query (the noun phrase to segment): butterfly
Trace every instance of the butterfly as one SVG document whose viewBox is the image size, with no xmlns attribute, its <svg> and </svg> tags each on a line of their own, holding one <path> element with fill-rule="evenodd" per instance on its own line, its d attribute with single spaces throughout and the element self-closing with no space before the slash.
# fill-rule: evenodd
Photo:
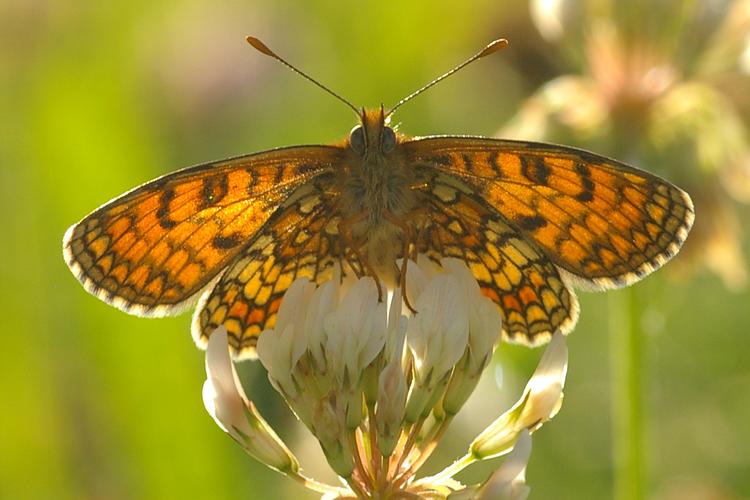
<svg viewBox="0 0 750 500">
<path fill-rule="evenodd" d="M 422 253 L 435 260 L 448 256 L 464 260 L 485 294 L 497 304 L 503 316 L 503 338 L 532 347 L 546 342 L 555 331 L 570 332 L 578 319 L 578 303 L 572 287 L 597 290 L 625 287 L 657 269 L 677 253 L 691 227 L 695 213 L 689 195 L 659 177 L 596 154 L 566 146 L 468 136 L 407 137 L 388 125 L 390 116 L 398 106 L 465 65 L 504 46 L 502 39 L 398 103 L 391 111 L 358 109 L 279 57 L 258 39 L 247 39 L 259 51 L 277 59 L 349 105 L 358 114 L 359 123 L 339 144 L 286 147 L 190 167 L 150 181 L 103 205 L 67 230 L 62 244 L 67 265 L 86 290 L 121 310 L 140 316 L 164 316 L 178 313 L 198 303 L 191 326 L 195 341 L 204 348 L 213 329 L 225 325 L 235 358 L 254 357 L 259 333 L 274 324 L 282 296 L 296 278 L 304 276 L 318 283 L 332 278 L 336 264 L 358 276 L 373 275 L 379 283 L 395 286 L 405 277 L 395 262 Z"/>
</svg>

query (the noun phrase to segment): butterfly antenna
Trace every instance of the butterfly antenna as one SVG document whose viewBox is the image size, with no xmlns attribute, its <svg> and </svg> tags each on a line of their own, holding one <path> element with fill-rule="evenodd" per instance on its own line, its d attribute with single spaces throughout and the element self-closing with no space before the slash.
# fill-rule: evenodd
<svg viewBox="0 0 750 500">
<path fill-rule="evenodd" d="M 286 61 L 270 49 L 270 48 L 257 38 L 247 35 L 246 40 L 251 46 L 264 55 L 271 57 L 282 63 L 290 69 L 303 77 L 350 107 L 359 117 L 360 113 L 357 108 L 348 101 L 327 87 Z"/>
<path fill-rule="evenodd" d="M 438 83 L 476 60 L 489 55 L 507 46 L 509 42 L 505 39 L 498 39 L 491 42 L 479 52 L 460 64 L 428 83 L 399 101 L 386 115 L 387 117 L 393 114 L 395 110 L 405 103 Z"/>
</svg>

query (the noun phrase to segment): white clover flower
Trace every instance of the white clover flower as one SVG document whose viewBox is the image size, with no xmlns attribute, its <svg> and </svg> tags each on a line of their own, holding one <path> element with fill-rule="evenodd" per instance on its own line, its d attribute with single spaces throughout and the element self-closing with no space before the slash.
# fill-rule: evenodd
<svg viewBox="0 0 750 500">
<path fill-rule="evenodd" d="M 406 279 L 408 303 L 418 311 L 412 312 L 399 289 L 393 290 L 389 305 L 380 301 L 375 280 L 367 277 L 348 283 L 337 273 L 334 279 L 318 286 L 304 278 L 296 280 L 283 297 L 275 328 L 262 332 L 256 350 L 273 386 L 281 393 L 293 411 L 318 440 L 331 468 L 339 475 L 346 487 L 327 485 L 303 476 L 295 459 L 243 394 L 229 357 L 225 330 L 212 334 L 207 353 L 208 380 L 204 391 L 206 405 L 218 424 L 257 458 L 330 499 L 379 498 L 456 498 L 521 500 L 528 493 L 523 474 L 530 449 L 529 435 L 559 410 L 568 357 L 562 335 L 555 335 L 519 402 L 494 422 L 474 440 L 467 455 L 433 477 L 414 478 L 476 386 L 482 372 L 489 362 L 502 330 L 499 308 L 484 296 L 464 262 L 444 258 L 439 265 L 420 255 L 416 262 L 408 262 Z M 484 484 L 465 487 L 452 476 L 473 462 L 512 451 L 501 467 Z"/>
</svg>

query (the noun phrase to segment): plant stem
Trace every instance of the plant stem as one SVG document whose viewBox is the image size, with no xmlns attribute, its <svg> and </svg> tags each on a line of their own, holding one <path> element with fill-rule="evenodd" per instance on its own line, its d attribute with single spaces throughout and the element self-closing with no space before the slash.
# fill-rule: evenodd
<svg viewBox="0 0 750 500">
<path fill-rule="evenodd" d="M 630 287 L 610 295 L 609 304 L 610 314 L 612 385 L 612 421 L 614 476 L 614 500 L 640 500 L 644 497 L 643 470 L 643 417 L 642 390 L 643 351 L 640 327 L 640 310 L 637 292 Z"/>
<path fill-rule="evenodd" d="M 326 484 L 306 476 L 298 471 L 296 472 L 292 472 L 284 473 L 289 477 L 297 481 L 310 490 L 322 493 L 341 494 L 345 492 L 342 488 Z"/>
<path fill-rule="evenodd" d="M 452 477 L 478 460 L 470 453 L 467 454 L 456 460 L 449 466 L 440 472 L 423 480 L 420 479 L 417 483 L 437 483 L 442 481 L 445 479 Z"/>
</svg>

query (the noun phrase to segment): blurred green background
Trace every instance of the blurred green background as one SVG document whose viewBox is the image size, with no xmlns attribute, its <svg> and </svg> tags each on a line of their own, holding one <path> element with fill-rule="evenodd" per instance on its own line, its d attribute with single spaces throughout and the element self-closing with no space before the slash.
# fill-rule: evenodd
<svg viewBox="0 0 750 500">
<path fill-rule="evenodd" d="M 355 123 L 349 109 L 246 45 L 244 35 L 255 34 L 281 54 L 357 104 L 388 106 L 500 35 L 510 39 L 510 48 L 463 71 L 401 109 L 395 120 L 406 134 L 506 134 L 574 143 L 626 159 L 665 176 L 693 193 L 699 215 L 689 255 L 629 290 L 599 294 L 581 293 L 582 319 L 569 339 L 570 364 L 564 409 L 536 436 L 527 475 L 534 499 L 613 498 L 617 480 L 613 422 L 618 406 L 619 329 L 628 322 L 639 332 L 641 357 L 636 362 L 640 384 L 644 497 L 658 499 L 734 499 L 750 497 L 750 294 L 744 282 L 748 189 L 747 133 L 750 59 L 749 2 L 627 2 L 493 1 L 337 2 L 161 0 L 114 2 L 0 0 L 0 236 L 0 395 L 0 499 L 315 498 L 254 461 L 213 424 L 202 405 L 203 357 L 189 338 L 190 315 L 158 320 L 133 318 L 89 296 L 69 273 L 61 256 L 61 239 L 67 227 L 107 200 L 147 180 L 186 165 L 284 145 L 331 142 L 344 136 Z M 458 419 L 433 469 L 461 454 L 474 435 L 516 399 L 541 352 L 503 344 L 481 388 Z M 271 389 L 258 363 L 243 363 L 240 370 L 248 392 L 313 475 L 324 475 L 320 451 Z M 684 82 L 696 83 L 676 96 L 668 92 Z M 482 478 L 481 466 L 464 478 Z"/>
</svg>

